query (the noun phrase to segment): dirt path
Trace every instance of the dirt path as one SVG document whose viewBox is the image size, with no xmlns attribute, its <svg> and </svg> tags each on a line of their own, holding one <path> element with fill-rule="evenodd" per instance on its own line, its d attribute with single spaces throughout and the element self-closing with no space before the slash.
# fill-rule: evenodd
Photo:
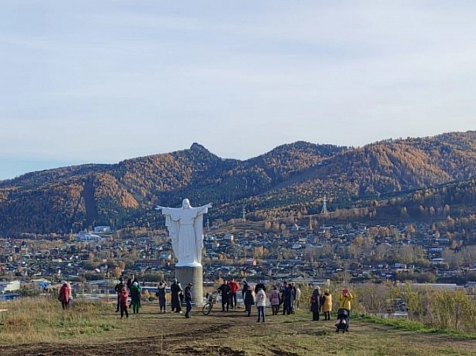
<svg viewBox="0 0 476 356">
<path fill-rule="evenodd" d="M 273 355 L 286 356 L 317 355 L 433 355 L 476 355 L 476 342 L 471 340 L 462 340 L 435 334 L 416 333 L 396 330 L 385 326 L 353 321 L 351 325 L 351 332 L 345 335 L 335 333 L 332 321 L 311 322 L 308 314 L 285 316 L 267 316 L 267 323 L 257 323 L 255 317 L 247 318 L 241 310 L 228 313 L 214 312 L 209 316 L 204 316 L 196 311 L 189 320 L 178 314 L 158 314 L 153 311 L 145 312 L 120 322 L 120 326 L 114 331 L 79 339 L 68 339 L 62 342 L 13 345 L 0 345 L 0 356 L 48 356 L 59 355 L 82 356 L 125 356 L 190 355 L 269 356 Z M 105 315 L 105 318 L 118 322 L 117 314 Z"/>
</svg>

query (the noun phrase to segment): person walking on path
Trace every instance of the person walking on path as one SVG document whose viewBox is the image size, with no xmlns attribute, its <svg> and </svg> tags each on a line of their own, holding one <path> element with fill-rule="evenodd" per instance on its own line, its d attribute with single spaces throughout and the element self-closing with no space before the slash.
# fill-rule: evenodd
<svg viewBox="0 0 476 356">
<path fill-rule="evenodd" d="M 177 280 L 175 279 L 173 284 L 171 286 L 171 308 L 172 312 L 181 313 L 181 304 L 179 295 L 182 291 L 181 287 Z"/>
<path fill-rule="evenodd" d="M 157 298 L 158 296 L 159 306 L 159 313 L 165 313 L 166 311 L 166 285 L 165 281 L 162 280 L 159 284 L 158 287 L 156 294 Z"/>
<path fill-rule="evenodd" d="M 313 321 L 318 321 L 319 319 L 321 306 L 320 305 L 321 300 L 320 297 L 320 288 L 318 285 L 314 290 L 310 300 L 311 306 L 311 311 L 313 314 Z"/>
<path fill-rule="evenodd" d="M 266 299 L 266 295 L 265 291 L 261 288 L 259 288 L 256 297 L 256 302 L 258 313 L 258 317 L 257 322 L 261 322 L 259 321 L 265 322 L 265 313 Z"/>
<path fill-rule="evenodd" d="M 322 310 L 324 314 L 325 319 L 323 320 L 330 320 L 330 314 L 332 310 L 332 296 L 329 291 L 329 289 L 325 289 L 324 292 L 324 294 L 321 299 Z"/>
<path fill-rule="evenodd" d="M 270 294 L 270 302 L 272 309 L 272 315 L 277 315 L 279 311 L 280 299 L 279 291 L 278 291 L 276 286 L 274 286 L 273 289 Z"/>
<path fill-rule="evenodd" d="M 122 292 L 122 288 L 125 286 L 123 280 L 122 276 L 119 280 L 119 281 L 118 285 L 117 283 L 114 289 L 117 295 L 117 299 L 116 312 L 119 312 L 120 308 L 120 296 Z"/>
<path fill-rule="evenodd" d="M 141 301 L 141 288 L 138 283 L 137 281 L 132 284 L 130 292 L 131 301 L 133 312 L 133 314 L 138 314 L 139 312 L 140 305 Z"/>
<path fill-rule="evenodd" d="M 187 283 L 189 284 L 185 287 L 184 296 L 185 301 L 186 305 L 186 311 L 185 316 L 186 318 L 190 318 L 190 314 L 192 307 L 192 293 L 191 289 L 193 285 L 192 283 Z"/>
<path fill-rule="evenodd" d="M 124 315 L 128 318 L 128 302 L 129 294 L 128 294 L 126 286 L 123 286 L 123 287 L 119 295 L 119 303 L 121 319 L 122 319 Z"/>
</svg>

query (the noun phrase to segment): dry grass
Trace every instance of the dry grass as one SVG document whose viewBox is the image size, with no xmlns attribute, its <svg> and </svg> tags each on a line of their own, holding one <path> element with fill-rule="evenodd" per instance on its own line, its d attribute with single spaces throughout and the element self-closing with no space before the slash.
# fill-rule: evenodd
<svg viewBox="0 0 476 356">
<path fill-rule="evenodd" d="M 20 299 L 0 305 L 0 307 L 9 310 L 2 315 L 3 321 L 2 331 L 0 334 L 0 343 L 7 343 L 51 342 L 74 337 L 88 336 L 101 333 L 115 329 L 115 325 L 106 319 L 98 317 L 105 311 L 106 304 L 102 303 L 96 303 L 76 301 L 72 309 L 66 311 L 62 310 L 61 305 L 57 300 L 50 298 L 29 298 L 25 299 Z"/>
<path fill-rule="evenodd" d="M 476 341 L 446 335 L 407 331 L 358 320 L 352 320 L 350 334 L 338 334 L 334 332 L 333 321 L 312 322 L 310 313 L 302 311 L 292 316 L 267 316 L 267 323 L 257 323 L 255 317 L 247 318 L 242 309 L 224 313 L 213 310 L 209 316 L 204 316 L 197 310 L 193 311 L 191 319 L 186 319 L 180 314 L 158 314 L 158 305 L 144 305 L 139 315 L 131 315 L 128 320 L 121 320 L 111 304 L 76 302 L 72 310 L 63 311 L 57 301 L 40 299 L 14 301 L 0 306 L 9 310 L 4 316 L 5 325 L 0 328 L 0 354 L 16 356 L 25 355 L 53 355 L 62 354 L 87 356 L 98 355 L 205 355 L 262 356 L 281 355 L 290 356 L 313 355 L 376 355 L 394 356 L 409 355 L 413 356 L 440 355 L 475 355 Z"/>
</svg>

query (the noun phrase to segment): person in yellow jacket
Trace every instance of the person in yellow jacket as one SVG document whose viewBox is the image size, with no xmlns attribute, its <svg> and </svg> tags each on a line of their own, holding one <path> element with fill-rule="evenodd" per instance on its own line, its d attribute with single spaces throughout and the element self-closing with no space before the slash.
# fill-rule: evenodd
<svg viewBox="0 0 476 356">
<path fill-rule="evenodd" d="M 325 320 L 330 320 L 330 314 L 332 310 L 332 296 L 329 291 L 329 289 L 325 289 L 324 291 L 324 295 L 322 297 L 322 310 L 324 313 Z"/>
<path fill-rule="evenodd" d="M 348 318 L 347 329 L 349 326 L 349 322 L 351 314 L 351 309 L 352 305 L 353 297 L 349 290 L 347 289 L 343 289 L 339 297 L 339 304 L 340 308 L 345 309 L 348 313 Z"/>
</svg>

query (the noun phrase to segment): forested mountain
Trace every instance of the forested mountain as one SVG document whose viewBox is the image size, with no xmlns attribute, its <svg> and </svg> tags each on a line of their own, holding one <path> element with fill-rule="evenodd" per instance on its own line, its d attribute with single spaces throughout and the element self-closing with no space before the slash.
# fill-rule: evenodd
<svg viewBox="0 0 476 356">
<path fill-rule="evenodd" d="M 341 203 L 358 199 L 377 199 L 383 195 L 405 192 L 420 188 L 431 187 L 448 182 L 469 180 L 476 175 L 476 131 L 462 133 L 452 133 L 426 138 L 416 138 L 380 141 L 360 148 L 345 150 L 328 159 L 322 161 L 296 177 L 266 193 L 266 201 L 275 200 L 270 206 L 286 201 L 290 203 L 294 202 L 311 201 L 326 194 L 332 199 Z"/>
<path fill-rule="evenodd" d="M 226 219 L 240 217 L 243 205 L 257 219 L 257 211 L 293 209 L 297 206 L 305 206 L 307 211 L 319 209 L 324 193 L 334 208 L 350 207 L 369 201 L 411 194 L 411 200 L 419 189 L 442 190 L 445 184 L 461 182 L 470 193 L 474 186 L 472 179 L 476 172 L 476 132 L 471 131 L 464 133 L 449 133 L 432 137 L 380 141 L 360 148 L 342 147 L 301 142 L 280 146 L 265 154 L 245 161 L 220 158 L 195 142 L 188 150 L 137 158 L 110 165 L 82 165 L 29 173 L 10 180 L 0 181 L 0 235 L 17 235 L 21 233 L 61 233 L 76 232 L 97 225 L 111 225 L 117 228 L 163 224 L 161 215 L 151 209 L 154 205 L 179 206 L 182 199 L 188 197 L 194 206 L 211 202 L 214 206 L 208 217 Z"/>
</svg>

